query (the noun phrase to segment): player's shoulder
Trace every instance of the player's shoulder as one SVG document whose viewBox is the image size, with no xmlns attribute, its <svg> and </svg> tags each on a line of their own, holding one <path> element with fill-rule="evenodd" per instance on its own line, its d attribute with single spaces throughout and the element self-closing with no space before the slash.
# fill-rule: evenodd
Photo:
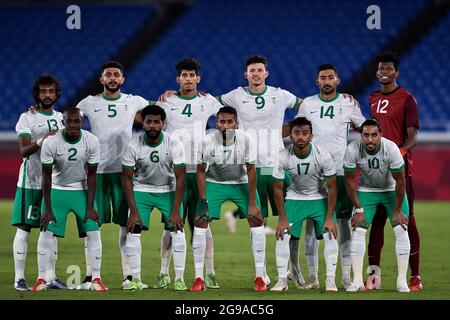
<svg viewBox="0 0 450 320">
<path fill-rule="evenodd" d="M 287 95 L 292 94 L 291 92 L 287 90 L 280 87 L 276 87 L 267 85 L 265 89 L 264 95 L 277 96 Z"/>
<path fill-rule="evenodd" d="M 307 106 L 313 103 L 315 103 L 319 101 L 319 95 L 317 94 L 309 96 L 308 96 L 304 98 L 303 97 L 303 101 L 301 105 L 303 107 Z"/>
<path fill-rule="evenodd" d="M 384 148 L 390 149 L 394 149 L 398 148 L 397 144 L 391 140 L 388 139 L 384 137 L 381 137 L 381 143 L 386 147 Z"/>
<path fill-rule="evenodd" d="M 413 94 L 403 87 L 400 86 L 398 89 L 398 93 L 402 95 L 406 99 L 410 97 L 415 100 L 416 100 Z"/>
<path fill-rule="evenodd" d="M 362 146 L 362 142 L 361 138 L 357 138 L 349 143 L 346 148 L 351 151 L 359 150 Z"/>
<path fill-rule="evenodd" d="M 292 155 L 293 155 L 293 145 L 291 145 L 279 151 L 279 157 L 281 161 L 285 161 L 286 160 Z"/>
<path fill-rule="evenodd" d="M 315 142 L 311 142 L 311 148 L 312 148 L 311 152 L 319 156 L 320 157 L 331 157 L 330 153 L 327 150 L 327 149 L 314 143 Z"/>
<path fill-rule="evenodd" d="M 99 140 L 97 136 L 96 136 L 92 133 L 86 130 L 82 129 L 81 128 L 81 133 L 83 137 L 89 141 L 94 142 L 99 142 Z"/>
<path fill-rule="evenodd" d="M 369 98 L 376 97 L 381 95 L 381 91 L 379 89 L 372 91 L 371 93 L 370 91 Z"/>
</svg>

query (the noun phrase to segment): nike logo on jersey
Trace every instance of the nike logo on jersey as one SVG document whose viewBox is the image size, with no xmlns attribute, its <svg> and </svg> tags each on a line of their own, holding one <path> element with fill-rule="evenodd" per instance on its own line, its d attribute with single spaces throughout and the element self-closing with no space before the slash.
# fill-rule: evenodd
<svg viewBox="0 0 450 320">
<path fill-rule="evenodd" d="M 171 108 L 171 112 L 172 111 L 178 110 L 178 108 Z"/>
<path fill-rule="evenodd" d="M 317 113 L 319 111 L 310 111 L 310 114 Z"/>
<path fill-rule="evenodd" d="M 243 104 L 251 102 L 249 101 L 242 101 Z"/>
<path fill-rule="evenodd" d="M 62 156 L 64 154 L 60 154 L 56 153 L 57 156 Z"/>
<path fill-rule="evenodd" d="M 42 127 L 46 125 L 44 124 L 40 125 L 38 125 L 38 127 Z"/>
<path fill-rule="evenodd" d="M 100 109 L 95 109 L 94 112 L 98 112 L 102 110 Z"/>
</svg>

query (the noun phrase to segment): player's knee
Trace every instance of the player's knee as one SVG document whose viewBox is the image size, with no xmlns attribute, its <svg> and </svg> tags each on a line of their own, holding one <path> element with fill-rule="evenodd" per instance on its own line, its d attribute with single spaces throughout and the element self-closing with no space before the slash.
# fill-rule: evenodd
<svg viewBox="0 0 450 320">
<path fill-rule="evenodd" d="M 263 219 L 256 217 L 252 216 L 247 218 L 249 225 L 251 228 L 258 227 L 262 226 L 264 223 L 264 219 Z"/>
<path fill-rule="evenodd" d="M 135 225 L 135 226 L 131 233 L 136 234 L 140 234 L 142 231 L 142 226 L 140 225 Z"/>
<path fill-rule="evenodd" d="M 31 226 L 26 224 L 21 224 L 17 226 L 17 228 L 22 230 L 26 232 L 31 232 Z"/>
<path fill-rule="evenodd" d="M 198 215 L 196 215 L 195 218 L 194 222 L 194 226 L 200 228 L 207 228 L 209 223 L 207 219 L 207 217 L 201 217 Z"/>
</svg>

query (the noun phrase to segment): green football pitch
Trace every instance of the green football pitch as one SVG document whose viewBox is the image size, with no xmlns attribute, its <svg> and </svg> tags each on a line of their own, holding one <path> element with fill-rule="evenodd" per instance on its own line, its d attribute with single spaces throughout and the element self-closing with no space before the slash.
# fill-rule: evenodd
<svg viewBox="0 0 450 320">
<path fill-rule="evenodd" d="M 260 293 L 253 292 L 254 266 L 250 243 L 249 228 L 246 220 L 237 221 L 237 233 L 230 234 L 224 220 L 215 221 L 211 225 L 214 238 L 215 252 L 215 272 L 221 288 L 199 293 L 175 292 L 172 285 L 165 289 L 149 289 L 137 292 L 126 292 L 120 289 L 122 277 L 120 255 L 118 245 L 118 226 L 108 224 L 102 227 L 103 254 L 102 278 L 111 291 L 103 293 L 69 290 L 49 290 L 37 293 L 29 292 L 18 292 L 12 288 L 14 277 L 14 266 L 12 254 L 12 244 L 16 229 L 9 224 L 13 202 L 9 200 L 0 201 L 1 218 L 0 223 L 1 244 L 0 249 L 1 262 L 0 267 L 0 299 L 75 299 L 90 300 L 94 299 L 201 300 L 207 299 L 236 300 L 299 299 L 307 300 L 350 299 L 378 300 L 383 299 L 450 299 L 450 279 L 448 275 L 450 263 L 450 202 L 415 202 L 415 214 L 421 237 L 421 275 L 425 289 L 421 292 L 402 294 L 395 292 L 397 269 L 396 264 L 393 233 L 388 223 L 382 257 L 382 290 L 352 294 L 346 293 L 340 286 L 340 266 L 337 271 L 337 284 L 340 292 L 327 294 L 324 290 L 325 276 L 323 254 L 323 243 L 320 244 L 319 259 L 321 288 L 317 290 L 298 290 L 291 281 L 288 291 L 277 293 L 268 292 Z M 58 245 L 57 276 L 65 282 L 77 278 L 77 270 L 81 270 L 80 279 L 84 279 L 84 241 L 78 238 L 74 216 L 70 214 L 65 239 L 59 239 Z M 159 213 L 153 212 L 151 219 L 151 229 L 142 235 L 142 279 L 151 286 L 160 270 L 159 244 L 162 231 Z M 31 234 L 26 265 L 26 280 L 31 287 L 37 276 L 36 244 L 39 233 L 35 228 Z M 275 236 L 268 236 L 266 249 L 267 255 L 267 268 L 273 284 L 276 280 L 275 245 Z M 191 285 L 194 275 L 192 251 L 188 243 L 185 278 L 187 286 Z M 302 242 L 300 257 L 302 270 L 306 275 L 306 268 Z M 273 228 L 276 224 L 276 218 L 271 217 L 268 222 Z M 190 232 L 186 231 L 186 239 L 190 242 Z M 172 262 L 170 275 L 172 280 L 174 276 Z"/>
</svg>

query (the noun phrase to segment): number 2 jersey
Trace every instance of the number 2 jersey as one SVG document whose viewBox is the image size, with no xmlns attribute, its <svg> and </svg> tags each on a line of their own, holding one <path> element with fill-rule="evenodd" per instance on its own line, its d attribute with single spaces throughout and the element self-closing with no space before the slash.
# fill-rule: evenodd
<svg viewBox="0 0 450 320">
<path fill-rule="evenodd" d="M 42 112 L 32 113 L 30 112 L 22 113 L 15 127 L 18 137 L 25 136 L 31 137 L 31 143 L 35 143 L 40 138 L 50 131 L 57 131 L 64 128 L 62 121 L 63 117 L 62 113 L 53 110 L 51 113 Z M 33 154 L 24 158 L 20 168 L 17 186 L 18 187 L 30 189 L 42 189 L 42 166 L 40 157 L 41 151 L 40 148 Z"/>
</svg>

